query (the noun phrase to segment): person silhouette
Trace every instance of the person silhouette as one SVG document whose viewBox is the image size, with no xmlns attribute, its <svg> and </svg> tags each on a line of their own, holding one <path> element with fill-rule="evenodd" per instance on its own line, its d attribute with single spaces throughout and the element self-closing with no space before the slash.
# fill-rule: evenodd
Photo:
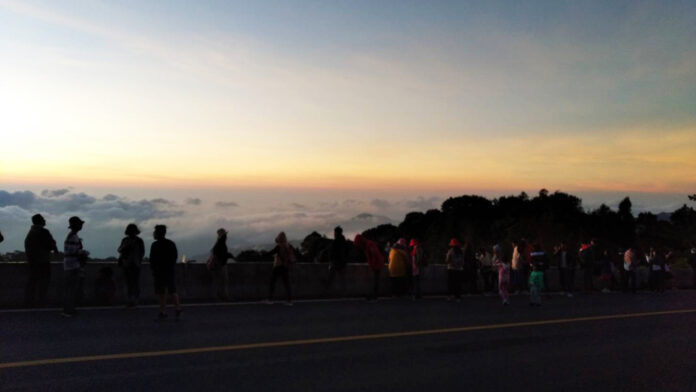
<svg viewBox="0 0 696 392">
<path fill-rule="evenodd" d="M 51 275 L 50 256 L 51 252 L 58 253 L 57 245 L 49 230 L 45 229 L 46 222 L 42 215 L 37 214 L 32 217 L 32 225 L 25 239 L 25 251 L 29 272 L 29 278 L 26 285 L 25 292 L 25 306 L 30 308 L 37 306 L 43 306 L 45 303 L 46 295 L 50 282 Z"/>
</svg>

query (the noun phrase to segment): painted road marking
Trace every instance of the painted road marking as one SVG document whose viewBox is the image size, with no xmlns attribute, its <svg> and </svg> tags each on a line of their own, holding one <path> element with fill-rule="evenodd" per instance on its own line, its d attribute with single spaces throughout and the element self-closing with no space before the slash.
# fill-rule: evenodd
<svg viewBox="0 0 696 392">
<path fill-rule="evenodd" d="M 460 327 L 414 331 L 396 332 L 334 337 L 243 344 L 168 350 L 99 355 L 57 358 L 0 363 L 0 369 L 27 367 L 71 363 L 154 357 L 229 351 L 237 351 L 255 349 L 331 343 L 382 339 L 404 337 L 456 333 L 486 330 L 549 325 L 606 320 L 612 320 L 634 318 L 696 313 L 696 309 L 684 309 L 678 310 L 622 314 L 545 320 Z"/>
</svg>

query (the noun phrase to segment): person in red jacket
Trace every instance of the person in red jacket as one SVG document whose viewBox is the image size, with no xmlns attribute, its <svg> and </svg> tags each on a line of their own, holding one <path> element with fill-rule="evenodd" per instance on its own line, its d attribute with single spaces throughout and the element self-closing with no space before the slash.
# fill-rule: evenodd
<svg viewBox="0 0 696 392">
<path fill-rule="evenodd" d="M 373 271 L 374 285 L 374 290 L 372 295 L 368 294 L 367 299 L 370 300 L 375 300 L 378 298 L 380 274 L 384 266 L 384 257 L 374 242 L 367 239 L 364 236 L 357 234 L 354 239 L 354 245 L 364 253 L 369 268 Z"/>
</svg>

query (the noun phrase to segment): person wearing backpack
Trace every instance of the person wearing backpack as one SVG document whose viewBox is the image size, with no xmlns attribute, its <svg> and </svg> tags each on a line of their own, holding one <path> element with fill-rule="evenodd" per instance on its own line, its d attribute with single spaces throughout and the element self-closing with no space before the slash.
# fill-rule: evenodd
<svg viewBox="0 0 696 392">
<path fill-rule="evenodd" d="M 448 282 L 449 300 L 455 299 L 457 303 L 461 301 L 461 295 L 464 265 L 465 263 L 465 256 L 460 242 L 456 238 L 452 238 L 449 243 L 449 249 L 446 255 L 446 260 Z"/>
<path fill-rule="evenodd" d="M 589 244 L 584 244 L 580 247 L 579 256 L 583 270 L 584 284 L 584 289 L 585 293 L 591 293 L 593 290 L 593 282 L 596 266 L 596 240 L 592 239 Z"/>
<path fill-rule="evenodd" d="M 145 248 L 143 240 L 139 237 L 140 231 L 134 223 L 126 225 L 125 233 L 126 237 L 122 239 L 121 243 L 118 249 L 119 256 L 118 261 L 118 265 L 122 268 L 127 287 L 128 302 L 127 307 L 134 307 L 138 305 L 140 290 L 139 281 L 141 264 L 145 254 Z"/>
<path fill-rule="evenodd" d="M 285 232 L 281 232 L 275 237 L 276 247 L 268 254 L 274 257 L 273 266 L 269 289 L 269 298 L 266 302 L 270 304 L 273 300 L 276 279 L 281 277 L 287 294 L 287 300 L 286 304 L 289 306 L 293 306 L 291 287 L 289 276 L 289 272 L 296 259 L 294 248 L 289 244 Z"/>
</svg>

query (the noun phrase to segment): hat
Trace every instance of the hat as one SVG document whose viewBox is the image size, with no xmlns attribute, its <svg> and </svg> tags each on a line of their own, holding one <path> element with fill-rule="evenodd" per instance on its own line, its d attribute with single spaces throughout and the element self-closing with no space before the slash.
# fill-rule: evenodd
<svg viewBox="0 0 696 392">
<path fill-rule="evenodd" d="M 217 230 L 217 235 L 220 236 L 225 235 L 229 232 L 223 228 L 221 228 Z"/>
<path fill-rule="evenodd" d="M 455 238 L 452 238 L 450 241 L 448 246 L 451 247 L 461 247 L 461 244 L 459 240 Z"/>
<path fill-rule="evenodd" d="M 84 224 L 84 221 L 79 218 L 80 217 L 74 216 L 70 218 L 69 219 L 69 227 L 71 228 L 75 226 Z"/>
<path fill-rule="evenodd" d="M 418 240 L 416 239 L 411 239 L 409 243 L 409 246 L 412 247 L 418 245 Z"/>
<path fill-rule="evenodd" d="M 32 223 L 36 225 L 45 225 L 46 221 L 45 220 L 41 214 L 36 214 L 32 216 Z"/>
</svg>

